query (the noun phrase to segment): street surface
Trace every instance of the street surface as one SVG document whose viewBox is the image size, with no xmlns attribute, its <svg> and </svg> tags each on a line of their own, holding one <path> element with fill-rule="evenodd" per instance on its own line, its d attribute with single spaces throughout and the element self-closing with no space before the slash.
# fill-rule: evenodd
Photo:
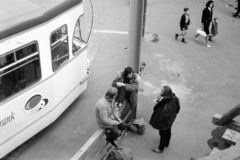
<svg viewBox="0 0 240 160">
<path fill-rule="evenodd" d="M 148 0 L 145 31 L 147 36 L 154 34 L 158 36 L 158 41 L 143 41 L 141 51 L 141 60 L 147 64 L 139 89 L 138 106 L 137 116 L 142 117 L 148 122 L 152 113 L 154 102 L 163 85 L 169 85 L 180 99 L 181 109 L 179 114 L 172 128 L 172 137 L 170 145 L 162 154 L 153 153 L 150 149 L 158 146 L 159 142 L 159 136 L 157 131 L 147 124 L 145 134 L 141 136 L 130 133 L 121 141 L 120 145 L 128 147 L 132 149 L 136 160 L 187 160 L 202 157 L 210 153 L 212 149 L 208 141 L 213 138 L 212 133 L 219 128 L 212 124 L 212 116 L 217 113 L 223 114 L 236 105 L 240 103 L 240 51 L 240 18 L 232 18 L 231 15 L 237 11 L 233 8 L 225 4 L 230 4 L 237 6 L 235 0 L 215 0 L 214 11 L 214 17 L 219 17 L 219 34 L 210 42 L 211 48 L 207 48 L 204 44 L 204 37 L 198 37 L 199 41 L 195 41 L 193 37 L 196 31 L 201 25 L 201 15 L 207 0 Z M 92 0 L 95 5 L 94 16 L 97 21 L 94 27 L 94 35 L 90 41 L 89 46 L 89 55 L 91 62 L 90 70 L 91 75 L 88 81 L 88 88 L 54 123 L 38 134 L 35 137 L 21 154 L 15 157 L 16 160 L 69 160 L 91 136 L 98 128 L 95 119 L 95 105 L 98 100 L 106 91 L 115 77 L 117 70 L 122 70 L 128 63 L 128 44 L 129 0 Z M 175 33 L 180 33 L 180 28 L 179 24 L 181 16 L 185 7 L 189 7 L 191 22 L 186 38 L 187 44 L 181 43 L 180 38 L 176 41 L 174 38 Z M 86 0 L 86 13 L 91 13 L 90 2 Z M 240 122 L 240 117 L 235 119 Z M 92 18 L 85 20 L 90 22 Z"/>
</svg>

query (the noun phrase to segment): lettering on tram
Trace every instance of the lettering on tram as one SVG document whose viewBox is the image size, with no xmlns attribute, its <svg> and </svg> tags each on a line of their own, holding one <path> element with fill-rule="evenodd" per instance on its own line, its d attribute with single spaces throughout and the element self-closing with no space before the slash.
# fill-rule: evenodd
<svg viewBox="0 0 240 160">
<path fill-rule="evenodd" d="M 8 116 L 2 119 L 0 119 L 0 128 L 1 128 L 14 120 L 15 120 L 15 116 L 14 118 L 15 114 L 14 112 L 10 112 L 12 113 Z"/>
<path fill-rule="evenodd" d="M 40 80 L 41 76 L 40 61 L 37 43 L 33 43 L 27 45 L 22 48 L 13 51 L 2 56 L 0 56 L 0 102 L 4 101 L 5 100 L 28 87 Z"/>
<path fill-rule="evenodd" d="M 48 101 L 48 99 L 42 99 L 42 96 L 39 94 L 32 96 L 27 102 L 25 106 L 25 110 L 24 110 L 27 115 L 32 115 L 36 113 L 42 109 L 47 105 Z"/>
</svg>

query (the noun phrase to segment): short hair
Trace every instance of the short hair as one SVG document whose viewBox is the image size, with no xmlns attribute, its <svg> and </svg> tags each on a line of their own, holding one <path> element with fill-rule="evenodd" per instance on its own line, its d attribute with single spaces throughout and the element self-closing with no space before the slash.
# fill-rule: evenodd
<svg viewBox="0 0 240 160">
<path fill-rule="evenodd" d="M 117 95 L 118 91 L 117 88 L 113 87 L 110 87 L 107 92 L 106 95 L 107 97 L 112 98 Z"/>
<path fill-rule="evenodd" d="M 123 77 L 126 78 L 129 74 L 134 73 L 133 69 L 129 66 L 125 68 L 123 73 Z"/>
<path fill-rule="evenodd" d="M 188 8 L 184 8 L 184 12 L 188 11 L 190 9 Z"/>
</svg>

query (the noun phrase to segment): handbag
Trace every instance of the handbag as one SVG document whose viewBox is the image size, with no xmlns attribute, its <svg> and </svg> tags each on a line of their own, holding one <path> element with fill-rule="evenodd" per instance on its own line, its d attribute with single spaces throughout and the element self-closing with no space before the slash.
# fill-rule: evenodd
<svg viewBox="0 0 240 160">
<path fill-rule="evenodd" d="M 203 30 L 199 29 L 197 29 L 196 33 L 204 37 L 206 37 L 207 36 L 205 32 Z"/>
</svg>

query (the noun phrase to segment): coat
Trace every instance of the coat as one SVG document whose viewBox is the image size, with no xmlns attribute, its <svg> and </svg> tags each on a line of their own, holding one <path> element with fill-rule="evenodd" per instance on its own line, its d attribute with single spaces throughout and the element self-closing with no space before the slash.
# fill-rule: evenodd
<svg viewBox="0 0 240 160">
<path fill-rule="evenodd" d="M 218 34 L 218 23 L 212 23 L 211 33 L 214 37 L 215 36 Z"/>
<path fill-rule="evenodd" d="M 114 105 L 113 105 L 107 100 L 105 96 L 103 96 L 97 103 L 95 112 L 97 123 L 100 128 L 110 128 L 119 124 L 120 123 L 116 120 L 119 118 L 119 110 L 116 109 Z"/>
<path fill-rule="evenodd" d="M 188 28 L 189 23 L 190 25 L 190 17 L 187 22 L 186 24 L 186 17 L 184 13 L 181 17 L 180 24 L 180 28 L 183 29 L 183 27 L 186 31 Z"/>
<path fill-rule="evenodd" d="M 141 81 L 141 77 L 138 74 L 134 73 L 129 83 L 130 84 L 124 84 L 126 85 L 125 87 L 126 91 L 130 92 L 131 93 L 130 96 L 131 109 L 134 109 L 137 105 L 138 90 L 139 82 Z M 117 87 L 116 83 L 118 82 L 122 82 L 124 81 L 123 72 L 124 71 L 121 71 L 117 73 L 117 77 L 113 80 L 112 85 L 112 87 Z"/>
<path fill-rule="evenodd" d="M 201 21 L 204 25 L 209 24 L 211 23 L 213 15 L 213 11 L 212 8 L 210 12 L 209 8 L 206 7 L 203 11 L 202 14 L 202 20 Z"/>
<path fill-rule="evenodd" d="M 165 130 L 170 129 L 172 125 L 175 120 L 176 117 L 180 110 L 180 103 L 178 98 L 174 95 L 172 99 L 164 98 L 154 106 L 153 113 L 150 119 L 150 120 L 149 124 L 154 128 L 160 130 Z"/>
</svg>

